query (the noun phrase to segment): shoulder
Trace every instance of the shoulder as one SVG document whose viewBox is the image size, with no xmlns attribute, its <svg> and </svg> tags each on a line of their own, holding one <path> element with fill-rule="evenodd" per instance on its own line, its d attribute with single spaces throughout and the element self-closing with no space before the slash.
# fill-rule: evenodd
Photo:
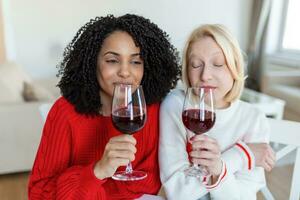
<svg viewBox="0 0 300 200">
<path fill-rule="evenodd" d="M 249 103 L 244 101 L 238 100 L 235 103 L 237 107 L 237 114 L 241 116 L 241 119 L 249 121 L 255 121 L 260 120 L 266 117 L 263 111 L 262 111 L 258 108 L 252 104 Z"/>
<path fill-rule="evenodd" d="M 178 106 L 182 107 L 184 101 L 184 97 L 185 95 L 184 90 L 180 89 L 174 89 L 166 96 L 161 105 L 162 109 L 171 108 L 175 106 L 178 107 Z"/>
<path fill-rule="evenodd" d="M 156 104 L 147 105 L 147 115 L 150 116 L 154 116 L 156 117 L 158 115 L 160 107 L 160 103 L 154 103 Z"/>
<path fill-rule="evenodd" d="M 181 114 L 184 102 L 184 98 L 185 94 L 183 90 L 177 89 L 175 89 L 170 92 L 163 101 L 161 105 L 160 112 L 160 118 L 163 119 L 167 118 L 167 116 L 176 116 L 176 118 L 181 116 Z"/>
<path fill-rule="evenodd" d="M 59 118 L 70 119 L 70 117 L 78 115 L 78 114 L 75 110 L 75 106 L 69 102 L 66 98 L 62 97 L 61 97 L 57 99 L 51 108 L 49 112 L 48 117 L 50 120 L 53 119 L 57 118 L 59 116 L 64 116 Z"/>
</svg>

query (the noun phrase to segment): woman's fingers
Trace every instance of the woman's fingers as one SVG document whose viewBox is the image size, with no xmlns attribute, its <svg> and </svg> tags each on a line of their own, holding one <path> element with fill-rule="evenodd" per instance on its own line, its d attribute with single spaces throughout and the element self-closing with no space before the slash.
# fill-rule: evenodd
<svg viewBox="0 0 300 200">
<path fill-rule="evenodd" d="M 134 145 L 136 145 L 136 139 L 131 135 L 125 134 L 120 135 L 115 137 L 112 137 L 109 142 L 110 143 L 126 142 L 128 142 Z"/>
<path fill-rule="evenodd" d="M 115 142 L 113 143 L 109 143 L 106 145 L 106 149 L 109 150 L 126 150 L 130 151 L 134 153 L 136 153 L 137 149 L 136 149 L 135 145 L 131 144 L 133 143 L 125 142 Z"/>
<path fill-rule="evenodd" d="M 195 164 L 206 167 L 208 167 L 209 172 L 210 170 L 209 166 L 210 167 L 214 167 L 214 166 L 216 162 L 215 160 L 202 159 L 196 158 L 192 158 L 192 162 Z"/>
<path fill-rule="evenodd" d="M 201 141 L 215 142 L 217 141 L 213 138 L 203 134 L 199 135 L 195 135 L 192 139 L 192 142 Z"/>
<path fill-rule="evenodd" d="M 275 162 L 272 158 L 268 157 L 265 162 L 266 163 L 267 163 L 269 167 L 270 165 L 271 169 L 275 166 Z"/>
<path fill-rule="evenodd" d="M 264 161 L 264 166 L 263 167 L 266 171 L 270 172 L 272 169 L 272 167 L 269 163 L 265 162 Z"/>
<path fill-rule="evenodd" d="M 270 157 L 275 163 L 276 161 L 276 154 L 272 148 L 270 147 L 269 151 Z"/>
<path fill-rule="evenodd" d="M 192 148 L 195 149 L 205 149 L 212 152 L 217 153 L 221 152 L 220 151 L 219 145 L 218 145 L 216 141 L 210 140 L 203 140 L 199 141 L 194 141 L 192 144 Z"/>
<path fill-rule="evenodd" d="M 114 151 L 109 151 L 107 154 L 108 158 L 112 159 L 117 158 L 121 158 L 126 159 L 130 161 L 133 161 L 135 158 L 135 156 L 133 152 L 129 151 L 120 150 L 116 150 Z"/>
<path fill-rule="evenodd" d="M 119 166 L 126 166 L 130 161 L 129 159 L 121 158 L 113 158 L 115 159 L 110 159 L 108 162 L 109 165 L 113 168 L 114 168 L 114 172 Z"/>
<path fill-rule="evenodd" d="M 192 158 L 203 159 L 215 159 L 220 157 L 220 153 L 215 153 L 210 151 L 204 150 L 193 150 L 195 151 L 191 151 L 189 154 Z"/>
</svg>

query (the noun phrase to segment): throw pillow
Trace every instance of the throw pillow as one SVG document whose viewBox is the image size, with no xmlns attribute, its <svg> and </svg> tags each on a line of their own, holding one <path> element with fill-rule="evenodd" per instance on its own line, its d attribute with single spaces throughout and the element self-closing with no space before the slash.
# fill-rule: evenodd
<svg viewBox="0 0 300 200">
<path fill-rule="evenodd" d="M 15 103 L 18 102 L 23 102 L 22 92 L 23 88 L 23 82 L 25 81 L 29 82 L 31 81 L 30 76 L 26 74 L 22 68 L 14 62 L 6 62 L 0 65 L 0 79 L 1 93 L 4 93 L 3 92 L 2 88 L 6 88 L 6 92 L 2 95 L 5 95 L 6 100 L 4 101 L 10 100 L 9 102 Z M 1 100 L 0 101 L 2 102 L 5 100 L 3 99 Z"/>
<path fill-rule="evenodd" d="M 23 84 L 23 90 L 22 94 L 25 101 L 51 101 L 55 99 L 55 97 L 46 89 L 41 86 L 37 85 L 33 83 L 30 83 L 25 81 Z"/>
</svg>

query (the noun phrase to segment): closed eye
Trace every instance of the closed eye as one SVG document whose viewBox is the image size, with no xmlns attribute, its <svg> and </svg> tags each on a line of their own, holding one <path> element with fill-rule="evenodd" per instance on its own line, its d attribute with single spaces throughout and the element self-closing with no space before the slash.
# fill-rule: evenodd
<svg viewBox="0 0 300 200">
<path fill-rule="evenodd" d="M 224 65 L 222 64 L 214 64 L 215 67 L 222 67 Z"/>
<path fill-rule="evenodd" d="M 133 61 L 130 63 L 137 65 L 141 65 L 143 63 L 140 61 Z"/>
<path fill-rule="evenodd" d="M 202 65 L 192 65 L 192 68 L 199 68 L 205 66 L 201 64 Z"/>
<path fill-rule="evenodd" d="M 113 63 L 111 64 L 118 63 L 118 60 L 112 59 L 108 60 L 105 61 L 108 63 Z"/>
</svg>

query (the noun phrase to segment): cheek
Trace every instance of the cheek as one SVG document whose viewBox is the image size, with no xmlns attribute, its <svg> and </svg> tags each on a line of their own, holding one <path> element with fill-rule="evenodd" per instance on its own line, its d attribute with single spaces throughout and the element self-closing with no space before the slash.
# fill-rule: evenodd
<svg viewBox="0 0 300 200">
<path fill-rule="evenodd" d="M 97 79 L 99 84 L 102 89 L 105 89 L 110 82 L 113 78 L 114 70 L 113 72 L 112 68 L 109 68 L 109 67 L 104 65 L 101 65 L 97 67 Z"/>
<path fill-rule="evenodd" d="M 199 73 L 195 72 L 197 71 L 188 70 L 187 76 L 188 80 L 193 87 L 194 84 L 195 86 L 198 81 L 200 76 Z"/>
<path fill-rule="evenodd" d="M 96 74 L 97 79 L 99 86 L 100 84 L 101 79 L 102 80 L 101 76 L 101 72 L 98 66 L 97 65 Z"/>
<path fill-rule="evenodd" d="M 233 79 L 230 73 L 228 72 L 229 73 L 225 73 L 227 72 L 223 73 L 223 76 L 220 76 L 219 79 L 221 81 L 219 81 L 221 88 L 222 88 L 220 96 L 221 95 L 223 97 L 232 89 L 233 85 Z"/>
<path fill-rule="evenodd" d="M 224 86 L 228 93 L 231 89 L 232 89 L 234 80 L 233 79 L 231 75 L 230 74 L 226 76 L 224 76 Z"/>
<path fill-rule="evenodd" d="M 135 84 L 140 84 L 144 74 L 144 67 L 139 67 L 137 68 L 132 71 L 134 75 L 134 80 Z"/>
</svg>

